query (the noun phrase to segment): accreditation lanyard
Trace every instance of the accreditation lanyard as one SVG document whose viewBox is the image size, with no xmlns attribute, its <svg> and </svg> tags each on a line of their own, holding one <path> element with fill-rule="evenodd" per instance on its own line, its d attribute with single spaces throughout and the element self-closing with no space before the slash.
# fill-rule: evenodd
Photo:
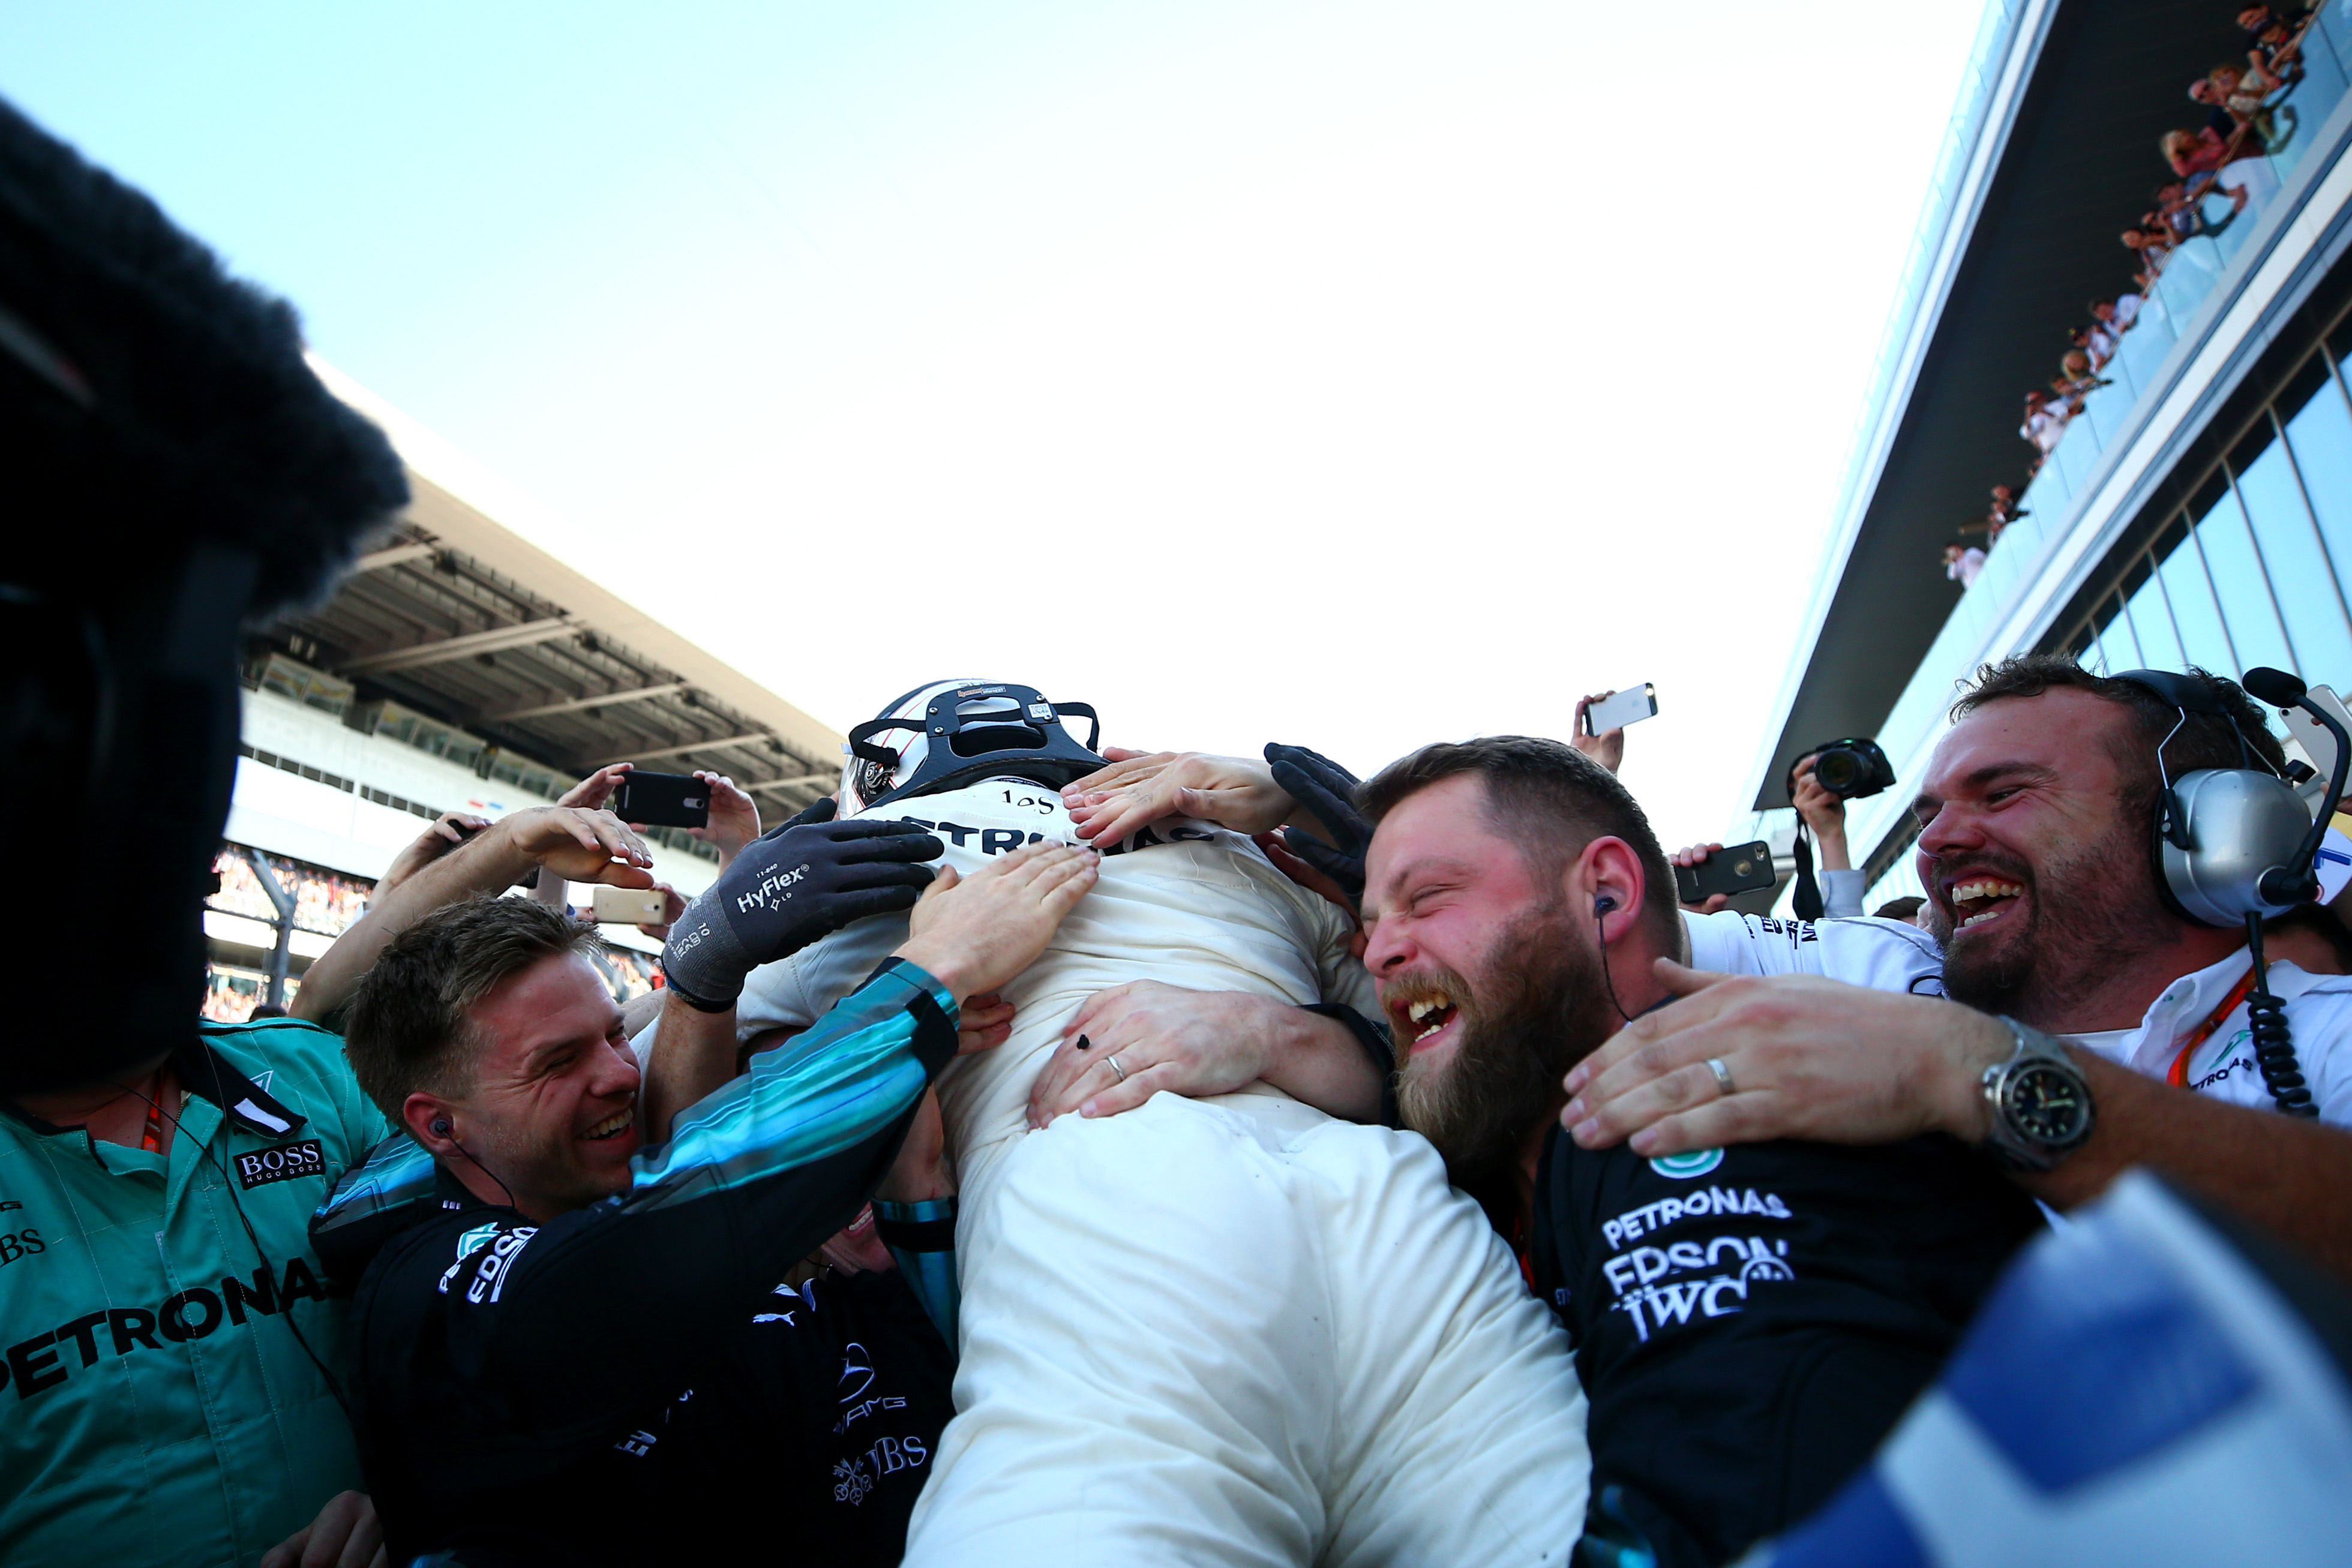
<svg viewBox="0 0 2352 1568">
<path fill-rule="evenodd" d="M 2219 1006 L 2181 1044 L 2168 1073 L 2168 1082 L 2176 1088 L 2189 1088 L 2188 1065 L 2194 1050 L 2210 1039 L 2252 989 L 2256 976 L 2251 966 L 2248 971 L 2224 998 Z"/>
</svg>

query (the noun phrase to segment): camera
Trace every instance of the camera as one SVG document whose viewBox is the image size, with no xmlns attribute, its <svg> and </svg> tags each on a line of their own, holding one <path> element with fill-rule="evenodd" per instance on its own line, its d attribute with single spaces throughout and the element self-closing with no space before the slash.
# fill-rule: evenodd
<svg viewBox="0 0 2352 1568">
<path fill-rule="evenodd" d="M 1815 758 L 1811 776 L 1826 791 L 1844 800 L 1870 798 L 1895 784 L 1895 774 L 1879 745 L 1870 737 L 1844 737 L 1825 742 L 1800 753 L 1799 761 L 1810 755 Z M 1788 783 L 1793 797 L 1796 763 L 1790 764 Z"/>
</svg>

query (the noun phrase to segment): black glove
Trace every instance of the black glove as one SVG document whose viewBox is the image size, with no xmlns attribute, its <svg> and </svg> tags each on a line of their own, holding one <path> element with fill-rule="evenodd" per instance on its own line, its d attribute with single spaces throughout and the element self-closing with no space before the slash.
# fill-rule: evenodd
<svg viewBox="0 0 2352 1568">
<path fill-rule="evenodd" d="M 732 1007 L 751 969 L 780 958 L 865 915 L 909 909 L 936 873 L 926 862 L 944 855 L 939 838 L 908 822 L 873 820 L 829 821 L 835 806 L 828 799 L 753 841 L 688 909 L 674 926 L 662 956 L 666 982 L 685 1000 L 709 1012 Z"/>
<path fill-rule="evenodd" d="M 1294 829 L 1284 829 L 1284 842 L 1302 862 L 1331 877 L 1360 908 L 1365 883 L 1364 860 L 1372 833 L 1371 825 L 1354 810 L 1353 798 L 1360 781 L 1342 767 L 1318 753 L 1300 747 L 1269 743 L 1263 751 L 1276 784 L 1315 817 L 1333 841 L 1330 844 Z"/>
</svg>

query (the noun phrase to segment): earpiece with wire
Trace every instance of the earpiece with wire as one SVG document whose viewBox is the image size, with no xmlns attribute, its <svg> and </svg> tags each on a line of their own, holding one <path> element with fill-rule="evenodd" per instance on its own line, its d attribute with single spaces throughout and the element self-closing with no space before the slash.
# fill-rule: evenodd
<svg viewBox="0 0 2352 1568">
<path fill-rule="evenodd" d="M 1612 1005 L 1625 1021 L 1632 1022 L 1633 1016 L 1622 1006 L 1614 990 L 1613 982 L 1609 967 L 1605 930 L 1605 915 L 1618 907 L 1618 902 L 1612 894 L 1601 894 L 1595 898 L 1593 906 L 1597 937 L 1601 952 L 1601 968 L 1608 996 Z"/>
<path fill-rule="evenodd" d="M 446 1116 L 436 1116 L 429 1125 L 429 1130 L 434 1135 L 447 1139 L 455 1149 L 498 1185 L 506 1197 L 508 1207 L 519 1207 L 511 1188 L 457 1139 L 450 1120 Z"/>
</svg>

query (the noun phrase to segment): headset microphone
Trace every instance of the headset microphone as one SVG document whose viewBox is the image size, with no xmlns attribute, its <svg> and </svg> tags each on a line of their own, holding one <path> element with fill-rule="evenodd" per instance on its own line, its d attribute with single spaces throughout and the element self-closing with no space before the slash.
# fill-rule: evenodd
<svg viewBox="0 0 2352 1568">
<path fill-rule="evenodd" d="M 2211 683 L 2197 674 L 2146 670 L 2125 672 L 2114 677 L 2150 692 L 2179 713 L 2175 735 L 2193 712 L 2223 719 L 2236 735 L 2242 767 L 2197 769 L 2172 779 L 2158 743 L 2157 759 L 2160 785 L 2152 841 L 2158 890 L 2170 907 L 2194 923 L 2226 929 L 2242 924 L 2247 933 L 2252 985 L 2246 1002 L 2257 1067 L 2279 1110 L 2289 1115 L 2312 1118 L 2318 1113 L 2294 1051 L 2284 1000 L 2269 991 L 2262 923 L 2317 897 L 2315 859 L 2346 789 L 2352 743 L 2342 724 L 2309 699 L 2305 682 L 2285 671 L 2259 667 L 2243 673 L 2243 691 L 2278 708 L 2300 707 L 2317 720 L 2336 742 L 2329 780 L 2315 814 L 2276 770 L 2258 770 L 2239 711 Z"/>
</svg>

